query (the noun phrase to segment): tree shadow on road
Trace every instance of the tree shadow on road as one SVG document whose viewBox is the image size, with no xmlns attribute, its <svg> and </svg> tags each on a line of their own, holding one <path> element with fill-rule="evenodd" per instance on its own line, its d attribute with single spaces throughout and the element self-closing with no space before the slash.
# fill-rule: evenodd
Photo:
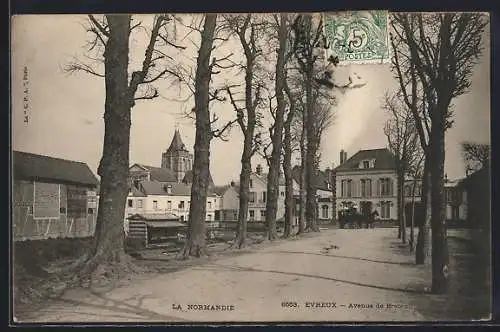
<svg viewBox="0 0 500 332">
<path fill-rule="evenodd" d="M 213 263 L 214 264 L 209 264 L 195 268 L 197 270 L 205 270 L 203 269 L 221 271 L 221 269 L 225 271 L 232 272 L 254 272 L 271 273 L 280 274 L 299 277 L 319 279 L 337 282 L 357 286 L 399 292 L 411 293 L 416 294 L 428 294 L 424 290 L 420 290 L 408 288 L 400 288 L 369 284 L 353 281 L 340 279 L 336 278 L 310 274 L 294 272 L 288 272 L 284 271 L 274 270 L 259 269 L 255 268 L 230 265 L 217 264 Z"/>
<path fill-rule="evenodd" d="M 319 253 L 308 252 L 294 251 L 272 251 L 271 253 L 294 254 L 299 254 L 312 255 L 337 258 L 346 259 L 365 261 L 369 262 L 387 264 L 391 264 L 405 266 L 409 266 L 416 265 L 410 262 L 403 262 L 385 261 L 366 258 L 340 255 Z"/>
<path fill-rule="evenodd" d="M 67 298 L 58 298 L 53 304 L 39 310 L 39 313 L 53 313 L 64 314 L 65 312 L 79 316 L 89 316 L 93 317 L 89 321 L 94 322 L 99 321 L 99 318 L 115 318 L 116 322 L 123 321 L 134 321 L 138 322 L 147 320 L 152 321 L 168 321 L 187 322 L 188 320 L 178 317 L 161 314 L 143 307 L 145 298 L 146 300 L 149 295 L 141 295 L 122 300 L 112 299 L 101 293 L 90 292 L 91 298 L 88 300 L 79 300 Z M 35 317 L 31 319 L 27 317 L 20 322 L 39 322 Z M 82 318 L 79 322 L 86 323 L 85 318 Z M 49 324 L 51 321 L 42 321 Z"/>
</svg>

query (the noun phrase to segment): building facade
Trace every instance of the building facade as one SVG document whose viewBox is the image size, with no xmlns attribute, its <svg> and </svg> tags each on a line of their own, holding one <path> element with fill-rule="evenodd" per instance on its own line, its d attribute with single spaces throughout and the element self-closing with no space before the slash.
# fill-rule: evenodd
<svg viewBox="0 0 500 332">
<path fill-rule="evenodd" d="M 193 155 L 186 148 L 181 138 L 180 131 L 176 129 L 172 140 L 170 145 L 166 151 L 162 155 L 161 168 L 173 170 L 172 171 L 175 175 L 177 182 L 181 182 L 184 178 L 187 172 L 191 171 L 193 162 Z"/>
<path fill-rule="evenodd" d="M 255 172 L 251 172 L 249 187 L 248 220 L 250 222 L 264 222 L 266 218 L 267 190 L 267 174 L 263 172 L 262 165 L 257 165 Z M 239 203 L 239 184 L 233 181 L 230 185 L 219 187 L 216 190 L 221 198 L 221 204 L 222 208 L 219 214 L 222 221 L 235 221 L 238 219 Z M 279 220 L 284 217 L 285 182 L 282 176 L 279 177 L 279 188 L 276 220 Z"/>
<path fill-rule="evenodd" d="M 94 235 L 97 213 L 97 196 L 96 189 L 99 182 L 88 166 L 84 163 L 17 151 L 13 151 L 12 214 L 12 233 L 14 241 L 33 240 L 41 240 L 51 238 L 61 238 L 88 237 Z"/>
<path fill-rule="evenodd" d="M 398 214 L 397 199 L 397 178 L 395 169 L 394 158 L 388 149 L 373 149 L 369 150 L 360 150 L 349 159 L 344 149 L 340 153 L 340 165 L 334 169 L 335 187 L 335 200 L 336 210 L 339 211 L 344 205 L 353 203 L 357 206 L 360 213 L 367 214 L 377 211 L 381 220 L 395 220 Z"/>
</svg>

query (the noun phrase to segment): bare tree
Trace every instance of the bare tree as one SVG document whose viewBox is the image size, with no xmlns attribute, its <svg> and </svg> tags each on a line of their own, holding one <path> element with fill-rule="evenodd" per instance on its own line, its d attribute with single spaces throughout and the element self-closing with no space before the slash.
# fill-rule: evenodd
<svg viewBox="0 0 500 332">
<path fill-rule="evenodd" d="M 470 174 L 470 173 L 486 167 L 489 167 L 490 163 L 490 144 L 483 144 L 468 142 L 462 142 L 462 151 L 463 157 L 465 164 L 465 168 L 466 174 Z"/>
<path fill-rule="evenodd" d="M 474 68 L 482 53 L 482 35 L 487 22 L 484 15 L 479 13 L 435 13 L 431 14 L 395 14 L 395 20 L 400 28 L 395 30 L 400 40 L 406 44 L 415 70 L 425 91 L 428 110 L 431 122 L 428 157 L 432 184 L 431 193 L 432 261 L 432 292 L 437 293 L 443 293 L 447 291 L 449 283 L 449 260 L 446 233 L 444 201 L 444 185 L 445 131 L 453 125 L 453 113 L 451 105 L 453 99 L 467 92 L 470 86 L 470 79 Z"/>
<path fill-rule="evenodd" d="M 402 239 L 403 244 L 407 243 L 406 221 L 404 191 L 405 178 L 419 150 L 419 138 L 415 128 L 414 119 L 410 109 L 403 102 L 399 92 L 392 94 L 387 94 L 385 98 L 384 108 L 388 113 L 389 117 L 385 124 L 384 131 L 388 141 L 388 145 L 390 150 L 394 156 L 397 176 L 397 199 L 399 228 L 398 237 Z"/>
<path fill-rule="evenodd" d="M 232 92 L 230 87 L 226 88 L 237 117 L 237 122 L 244 137 L 243 148 L 241 159 L 240 186 L 239 187 L 239 203 L 238 224 L 236 238 L 233 244 L 236 248 L 241 248 L 245 246 L 247 227 L 247 220 L 249 197 L 249 187 L 251 172 L 251 159 L 260 147 L 260 134 L 256 129 L 259 124 L 259 115 L 257 111 L 261 98 L 261 83 L 256 84 L 255 69 L 256 63 L 262 52 L 258 44 L 261 30 L 255 16 L 249 14 L 242 16 L 228 16 L 226 19 L 232 31 L 234 31 L 242 47 L 246 63 L 241 67 L 245 70 L 244 107 L 240 107 Z"/>
<path fill-rule="evenodd" d="M 131 31 L 141 26 L 141 22 L 132 25 L 132 15 L 121 15 L 111 14 L 98 17 L 89 14 L 87 31 L 91 33 L 93 37 L 89 43 L 89 50 L 97 54 L 97 58 L 92 58 L 97 65 L 104 63 L 104 73 L 99 73 L 95 67 L 83 62 L 75 61 L 67 65 L 66 72 L 85 72 L 105 79 L 106 96 L 104 106 L 104 115 L 105 131 L 102 156 L 98 169 L 98 174 L 101 178 L 99 203 L 95 236 L 93 244 L 84 264 L 81 274 L 87 276 L 93 273 L 103 273 L 113 276 L 117 273 L 108 274 L 109 270 L 117 272 L 130 265 L 130 257 L 125 254 L 123 224 L 126 199 L 128 193 L 129 153 L 131 111 L 137 100 L 155 99 L 159 93 L 151 84 L 170 73 L 168 58 L 159 46 L 176 46 L 170 38 L 168 27 L 173 18 L 165 14 L 155 15 L 141 68 L 135 71 L 129 76 L 129 47 Z"/>
<path fill-rule="evenodd" d="M 188 232 L 185 244 L 182 253 L 183 259 L 192 256 L 199 257 L 206 253 L 206 236 L 205 231 L 207 191 L 209 179 L 210 143 L 213 136 L 211 124 L 209 103 L 211 98 L 210 89 L 210 83 L 215 62 L 210 62 L 211 55 L 213 48 L 216 26 L 217 14 L 205 14 L 203 30 L 201 32 L 201 41 L 198 53 L 194 88 L 195 103 L 194 110 L 196 118 L 196 131 L 194 149 L 193 174 L 193 180 L 191 188 L 191 201 L 189 213 Z"/>
<path fill-rule="evenodd" d="M 277 52 L 277 60 L 275 70 L 275 84 L 274 93 L 276 97 L 276 109 L 271 137 L 272 143 L 272 151 L 269 160 L 269 170 L 267 180 L 266 220 L 268 231 L 268 240 L 275 240 L 277 235 L 276 226 L 277 203 L 279 196 L 279 180 L 281 161 L 282 146 L 285 108 L 286 108 L 284 89 L 286 77 L 285 70 L 287 49 L 288 25 L 288 14 L 282 12 L 279 16 L 275 15 L 276 22 L 279 20 L 279 25 L 277 37 L 279 44 Z"/>
</svg>

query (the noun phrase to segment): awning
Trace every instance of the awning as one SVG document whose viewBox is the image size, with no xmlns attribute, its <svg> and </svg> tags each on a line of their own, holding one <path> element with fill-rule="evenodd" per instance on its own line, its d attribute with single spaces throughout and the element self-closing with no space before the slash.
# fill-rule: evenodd
<svg viewBox="0 0 500 332">
<path fill-rule="evenodd" d="M 127 218 L 130 220 L 153 221 L 167 221 L 174 222 L 179 220 L 179 217 L 174 214 L 168 213 L 144 213 L 140 214 L 135 214 Z"/>
</svg>

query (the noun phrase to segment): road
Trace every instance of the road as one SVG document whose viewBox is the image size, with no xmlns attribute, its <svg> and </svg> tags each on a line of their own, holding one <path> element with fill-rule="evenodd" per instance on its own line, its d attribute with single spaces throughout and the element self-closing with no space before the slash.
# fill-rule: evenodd
<svg viewBox="0 0 500 332">
<path fill-rule="evenodd" d="M 428 296 L 425 292 L 428 281 L 428 267 L 413 265 L 413 257 L 397 243 L 396 229 L 326 229 L 316 236 L 278 242 L 250 252 L 228 258 L 223 258 L 175 272 L 158 275 L 146 280 L 139 280 L 128 286 L 117 288 L 105 294 L 91 294 L 88 290 L 78 289 L 69 291 L 60 299 L 49 302 L 40 310 L 27 316 L 21 321 L 44 322 L 207 322 L 320 321 L 324 322 L 371 321 L 421 321 L 426 319 L 421 313 L 413 300 Z"/>
</svg>

